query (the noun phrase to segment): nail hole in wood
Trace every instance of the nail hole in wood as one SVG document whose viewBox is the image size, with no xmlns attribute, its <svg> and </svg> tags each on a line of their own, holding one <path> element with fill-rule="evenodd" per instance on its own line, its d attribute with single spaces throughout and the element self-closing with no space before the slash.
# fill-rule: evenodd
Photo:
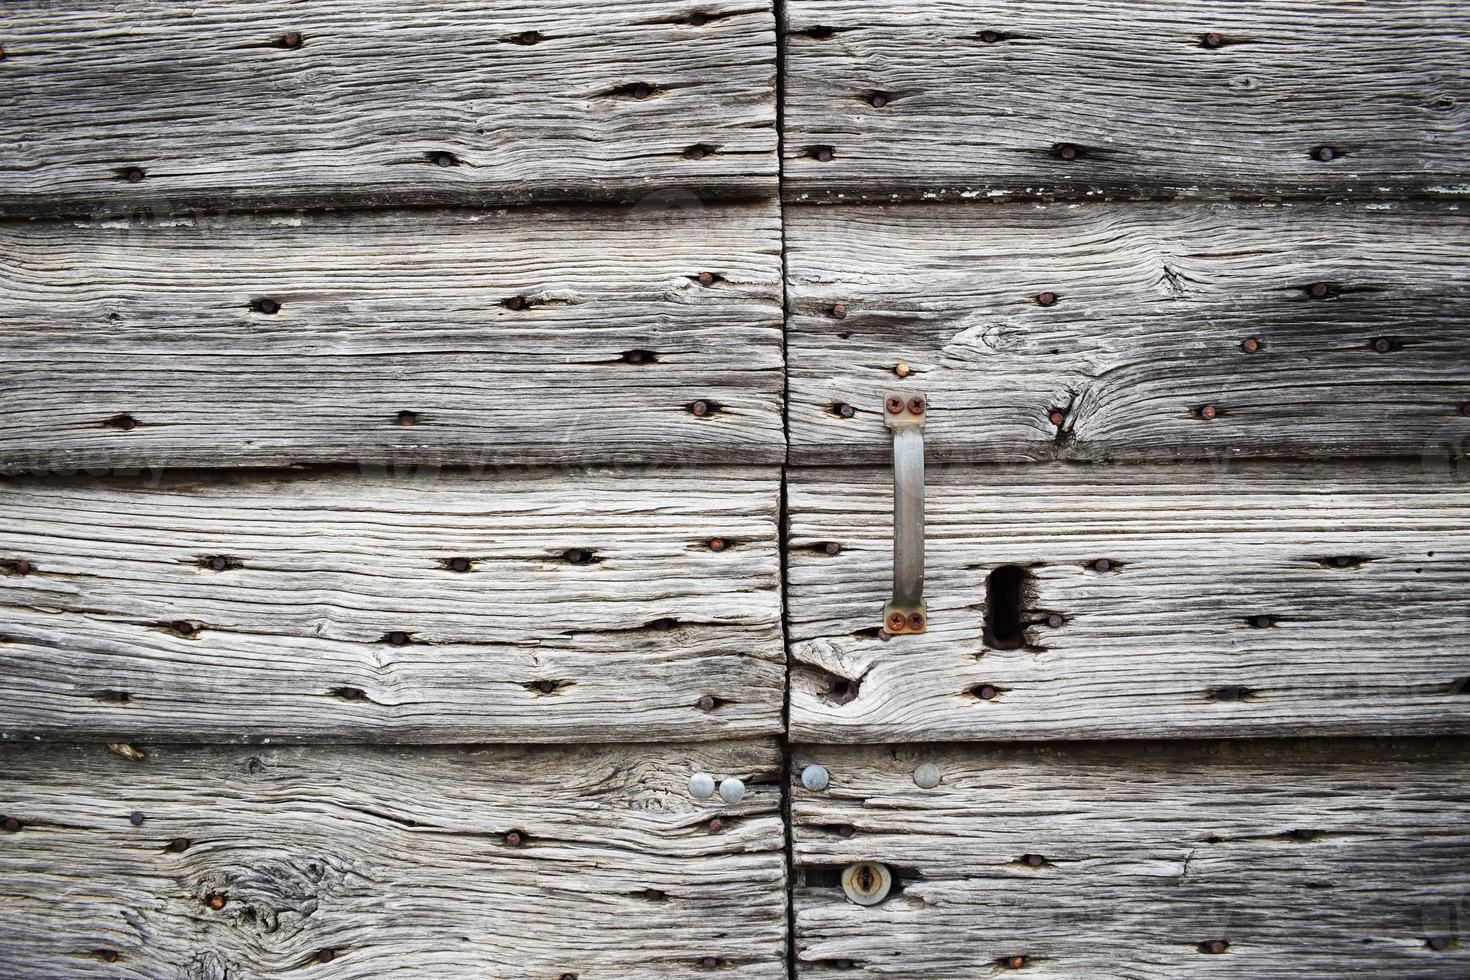
<svg viewBox="0 0 1470 980">
<path fill-rule="evenodd" d="M 442 567 L 450 571 L 457 573 L 467 573 L 473 569 L 473 563 L 471 559 L 457 556 L 447 559 L 442 562 Z"/>
<path fill-rule="evenodd" d="M 408 645 L 412 641 L 412 637 L 410 633 L 403 631 L 390 631 L 383 636 L 381 641 L 391 646 L 395 646 L 399 647 Z"/>
<path fill-rule="evenodd" d="M 521 684 L 525 689 L 537 695 L 546 695 L 557 694 L 574 684 L 568 680 L 561 680 L 544 679 Z"/>
<path fill-rule="evenodd" d="M 141 423 L 134 417 L 128 414 L 123 413 L 104 420 L 101 424 L 107 427 L 117 429 L 121 431 L 130 431 L 138 427 Z"/>
<path fill-rule="evenodd" d="M 146 177 L 146 173 L 142 168 L 136 167 L 125 167 L 116 171 L 117 175 L 117 179 L 130 183 L 138 183 L 143 181 Z"/>
<path fill-rule="evenodd" d="M 418 413 L 408 410 L 403 410 L 398 412 L 395 418 L 398 425 L 402 427 L 411 427 L 418 423 L 419 418 Z"/>
<path fill-rule="evenodd" d="M 1080 158 L 1083 154 L 1082 149 L 1075 144 L 1069 143 L 1058 143 L 1053 145 L 1051 151 L 1053 156 L 1064 161 L 1072 161 Z"/>
<path fill-rule="evenodd" d="M 1024 645 L 1025 597 L 1029 573 L 1019 566 L 1008 565 L 995 568 L 986 578 L 986 610 L 983 637 L 985 644 L 992 649 L 1005 650 L 1017 649 Z"/>
<path fill-rule="evenodd" d="M 244 566 L 240 560 L 224 555 L 215 555 L 201 558 L 198 563 L 200 567 L 217 572 L 238 569 Z"/>
<path fill-rule="evenodd" d="M 1206 692 L 1210 701 L 1226 703 L 1241 702 L 1252 700 L 1253 691 L 1245 686 L 1233 685 L 1213 687 Z"/>
<path fill-rule="evenodd" d="M 110 689 L 105 689 L 92 692 L 89 697 L 93 700 L 105 703 L 118 704 L 128 704 L 131 699 L 130 693 L 126 691 Z"/>
<path fill-rule="evenodd" d="M 1326 145 L 1315 147 L 1310 153 L 1310 157 L 1319 162 L 1328 162 L 1346 155 L 1341 149 Z"/>
<path fill-rule="evenodd" d="M 302 35 L 297 32 L 290 32 L 278 38 L 275 44 L 279 48 L 292 50 L 300 48 L 304 43 Z"/>
<path fill-rule="evenodd" d="M 697 161 L 712 155 L 716 152 L 716 148 L 712 145 L 703 143 L 699 143 L 690 146 L 685 149 L 683 154 L 685 158 Z"/>
<path fill-rule="evenodd" d="M 593 564 L 599 561 L 594 550 L 581 548 L 571 548 L 562 553 L 562 559 L 571 565 L 580 566 Z"/>
<path fill-rule="evenodd" d="M 502 38 L 502 40 L 511 43 L 522 46 L 533 46 L 544 40 L 544 35 L 534 30 L 527 30 Z"/>
<path fill-rule="evenodd" d="M 821 25 L 814 26 L 789 32 L 788 36 L 822 41 L 829 40 L 835 35 L 836 31 L 833 27 Z"/>
<path fill-rule="evenodd" d="M 625 363 L 638 365 L 639 364 L 649 364 L 658 362 L 658 357 L 657 353 L 650 350 L 642 349 L 635 349 L 624 352 L 621 356 L 621 360 Z"/>
<path fill-rule="evenodd" d="M 634 82 L 611 89 L 604 94 L 608 97 L 641 101 L 661 93 L 661 89 L 649 82 Z"/>
<path fill-rule="evenodd" d="M 1251 628 L 1258 629 L 1266 629 L 1272 627 L 1278 622 L 1278 618 L 1274 616 L 1266 614 L 1258 614 L 1246 618 L 1246 622 Z"/>
<path fill-rule="evenodd" d="M 347 701 L 353 701 L 357 702 L 369 700 L 364 689 L 348 686 L 335 687 L 329 692 L 331 696 Z"/>
<path fill-rule="evenodd" d="M 250 302 L 250 309 L 255 312 L 267 315 L 273 315 L 280 311 L 280 303 L 274 299 L 268 298 L 259 298 Z"/>
<path fill-rule="evenodd" d="M 1197 949 L 1202 953 L 1217 955 L 1222 954 L 1228 949 L 1228 942 L 1221 940 L 1212 940 L 1199 943 Z"/>
</svg>

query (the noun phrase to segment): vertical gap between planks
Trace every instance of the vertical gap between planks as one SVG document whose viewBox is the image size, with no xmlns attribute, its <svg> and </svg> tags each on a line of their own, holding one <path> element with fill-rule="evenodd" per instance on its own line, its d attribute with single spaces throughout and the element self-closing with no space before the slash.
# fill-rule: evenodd
<svg viewBox="0 0 1470 980">
<path fill-rule="evenodd" d="M 788 482 L 790 461 L 789 300 L 784 189 L 784 112 L 786 53 L 786 14 L 783 0 L 773 0 L 775 55 L 775 127 L 777 163 L 777 182 L 776 199 L 779 217 L 782 318 L 782 394 L 781 411 L 785 460 L 780 471 L 777 533 L 781 614 L 780 628 L 785 674 L 782 695 L 781 730 L 779 741 L 782 757 L 782 818 L 785 862 L 786 972 L 788 980 L 797 980 L 797 950 L 795 896 L 795 857 L 794 853 L 792 748 L 789 737 L 791 663 L 788 597 Z"/>
</svg>

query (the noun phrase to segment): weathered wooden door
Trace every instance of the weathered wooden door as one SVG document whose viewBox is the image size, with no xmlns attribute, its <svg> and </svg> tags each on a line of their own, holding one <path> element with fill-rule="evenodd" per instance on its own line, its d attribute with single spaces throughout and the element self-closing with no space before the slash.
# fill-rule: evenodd
<svg viewBox="0 0 1470 980">
<path fill-rule="evenodd" d="M 20 977 L 978 977 L 1023 970 L 1039 976 L 1463 976 L 1467 971 L 1470 508 L 1470 239 L 1466 233 L 1470 18 L 1453 3 L 1045 4 L 611 1 L 91 5 L 19 0 L 0 13 L 0 77 L 10 135 L 0 162 L 0 571 L 0 975 Z M 890 634 L 894 473 L 884 400 L 925 396 L 925 630 Z"/>
</svg>

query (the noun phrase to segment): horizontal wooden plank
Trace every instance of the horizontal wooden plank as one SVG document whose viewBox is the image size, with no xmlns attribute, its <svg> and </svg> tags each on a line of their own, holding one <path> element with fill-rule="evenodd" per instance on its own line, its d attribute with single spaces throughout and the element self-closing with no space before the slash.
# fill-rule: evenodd
<svg viewBox="0 0 1470 980">
<path fill-rule="evenodd" d="M 0 810 L 21 827 L 0 837 L 0 873 L 7 914 L 0 918 L 0 968 L 7 976 L 141 978 L 312 977 L 590 977 L 708 976 L 708 957 L 724 977 L 785 977 L 786 898 L 778 753 L 771 743 L 566 749 L 156 748 L 141 762 L 127 762 L 101 748 L 9 746 L 0 752 L 7 778 L 0 785 Z M 743 778 L 748 793 L 739 804 L 694 800 L 686 787 L 692 771 Z"/>
<path fill-rule="evenodd" d="M 784 458 L 780 219 L 770 203 L 712 208 L 330 213 L 289 217 L 211 216 L 190 219 L 0 224 L 4 390 L 0 392 L 0 469 L 46 471 L 99 467 L 256 466 L 358 460 L 462 464 L 655 460 L 777 462 Z"/>
<path fill-rule="evenodd" d="M 1384 463 L 1345 465 L 1242 464 L 1220 469 L 1198 466 L 945 467 L 929 474 L 926 490 L 926 635 L 878 636 L 892 580 L 892 472 L 881 469 L 797 470 L 790 476 L 787 583 L 791 666 L 790 725 L 793 738 L 818 742 L 1361 734 L 1470 733 L 1470 640 L 1464 628 L 1470 579 L 1470 487 L 1462 473 L 1437 474 Z"/>
<path fill-rule="evenodd" d="M 535 4 L 465 0 L 322 0 L 306 5 L 286 0 L 257 0 L 190 7 L 152 0 L 111 7 L 70 0 L 21 0 L 9 4 L 0 36 L 9 139 L 0 173 L 0 213 L 170 213 L 198 207 L 262 208 L 379 203 L 496 203 L 553 198 L 643 200 L 662 189 L 683 188 L 708 196 L 773 194 L 776 188 L 775 35 L 769 0 L 747 0 L 698 16 L 684 0 L 543 0 Z"/>
<path fill-rule="evenodd" d="M 1462 69 L 1470 12 L 1455 0 L 1425 0 L 1367 5 L 1345 0 L 1153 3 L 1148 0 L 1087 0 L 1069 5 L 1063 21 L 1049 2 L 925 0 L 879 8 L 863 0 L 790 0 L 785 6 L 783 189 L 790 199 L 828 198 L 886 200 L 897 197 L 1173 195 L 1196 197 L 1435 193 L 1470 194 L 1470 78 Z"/>
<path fill-rule="evenodd" d="M 930 458 L 979 461 L 1054 459 L 1160 459 L 1257 456 L 1417 455 L 1445 439 L 1470 440 L 1470 212 L 1453 205 L 1194 205 L 1164 202 L 1109 205 L 927 205 L 788 208 L 790 431 L 795 462 L 887 461 L 889 437 L 880 419 L 885 391 L 927 392 L 931 406 L 926 439 Z"/>
<path fill-rule="evenodd" d="M 776 519 L 780 483 L 776 470 L 649 471 L 379 477 L 329 472 L 315 476 L 183 475 L 160 482 L 11 480 L 0 487 L 0 739 L 227 742 L 269 740 L 408 742 L 701 740 L 780 731 L 784 682 Z"/>
<path fill-rule="evenodd" d="M 1383 976 L 1436 979 L 1464 976 L 1470 968 L 1466 816 L 1470 793 L 1465 742 L 1354 742 L 1074 745 L 1062 747 L 834 748 L 797 751 L 795 765 L 823 764 L 831 775 L 825 793 L 792 788 L 797 963 L 799 975 L 901 978 L 936 980 L 1010 974 L 1098 978 Z M 897 874 L 889 899 L 869 908 L 850 903 L 830 881 L 838 869 L 858 861 L 881 861 Z M 930 790 L 916 786 L 915 773 L 923 765 L 937 766 L 940 783 Z"/>
</svg>

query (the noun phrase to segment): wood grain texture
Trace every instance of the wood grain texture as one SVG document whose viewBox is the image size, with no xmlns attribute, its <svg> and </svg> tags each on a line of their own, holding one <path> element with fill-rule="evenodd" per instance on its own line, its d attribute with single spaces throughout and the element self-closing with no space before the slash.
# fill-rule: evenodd
<svg viewBox="0 0 1470 980">
<path fill-rule="evenodd" d="M 0 212 L 89 214 L 146 211 L 157 214 L 198 207 L 263 208 L 376 203 L 495 203 L 554 198 L 640 200 L 662 188 L 691 188 L 703 196 L 775 194 L 775 26 L 769 0 L 724 4 L 701 20 L 684 0 L 450 0 L 326 0 L 309 4 L 272 0 L 187 6 L 155 0 L 100 6 L 73 0 L 20 0 L 8 4 L 0 35 L 7 129 L 0 179 Z"/>
<path fill-rule="evenodd" d="M 792 200 L 1065 196 L 1226 196 L 1470 194 L 1470 77 L 1464 72 L 1470 13 L 1455 0 L 1422 0 L 1366 5 L 1343 0 L 1151 3 L 1147 0 L 1089 0 L 1069 5 L 1063 18 L 1052 3 L 991 0 L 929 0 L 881 6 L 864 0 L 793 0 L 785 4 L 784 192 Z M 1313 156 L 1325 146 L 1333 151 L 1328 161 Z M 1206 46 L 1209 33 L 1219 33 L 1219 47 Z"/>
<path fill-rule="evenodd" d="M 798 974 L 815 977 L 953 978 L 987 976 L 1150 978 L 1227 977 L 1317 978 L 1338 975 L 1449 979 L 1470 971 L 1470 845 L 1463 831 L 1470 804 L 1466 742 L 1383 741 L 1145 744 L 1052 747 L 847 747 L 797 751 L 795 764 L 821 763 L 831 771 L 830 789 L 816 794 L 794 785 L 792 806 Z M 864 859 L 886 863 L 898 872 L 898 891 L 874 908 L 852 905 L 828 880 L 833 870 Z M 937 764 L 942 782 L 927 791 L 913 782 L 917 764 Z"/>
<path fill-rule="evenodd" d="M 212 474 L 160 482 L 11 480 L 0 490 L 0 739 L 229 742 L 272 740 L 444 743 L 699 740 L 780 732 L 784 683 L 776 519 L 780 484 L 775 470 L 361 476 L 348 473 L 283 476 Z"/>
<path fill-rule="evenodd" d="M 0 327 L 6 383 L 0 390 L 0 470 L 52 471 L 99 467 L 259 466 L 344 461 L 453 464 L 558 463 L 655 460 L 777 462 L 784 458 L 780 224 L 775 204 L 682 208 L 342 213 L 0 225 Z"/>
<path fill-rule="evenodd" d="M 7 976 L 179 980 L 304 976 L 328 978 L 602 977 L 708 976 L 703 959 L 713 957 L 720 976 L 784 978 L 786 899 L 778 751 L 769 742 L 567 749 L 153 748 L 141 764 L 118 759 L 101 747 L 6 746 L 0 808 L 24 827 L 0 836 L 0 968 Z M 696 770 L 744 778 L 748 795 L 737 805 L 693 800 L 686 784 Z M 707 822 L 718 814 L 724 827 L 711 833 Z M 168 849 L 180 837 L 190 843 L 181 853 Z"/>
<path fill-rule="evenodd" d="M 887 390 L 926 392 L 930 401 L 925 447 L 931 459 L 985 461 L 1418 455 L 1428 447 L 1470 439 L 1470 213 L 1459 206 L 1381 203 L 1362 205 L 1228 205 L 1154 204 L 788 207 L 790 451 L 795 462 L 888 461 L 888 436 L 880 418 Z"/>
<path fill-rule="evenodd" d="M 1463 627 L 1470 608 L 1470 486 L 1463 471 L 1439 475 L 1395 464 L 1335 465 L 948 467 L 930 473 L 925 493 L 928 633 L 883 640 L 877 635 L 891 586 L 891 474 L 881 469 L 797 470 L 790 476 L 787 589 L 791 647 L 790 730 L 795 740 L 821 742 L 1364 734 L 1470 733 L 1470 642 Z M 1020 602 L 1007 602 L 989 576 L 1004 565 L 1024 572 Z M 986 626 L 1004 626 L 1004 609 L 1013 609 L 1020 625 L 1009 645 Z"/>
</svg>

